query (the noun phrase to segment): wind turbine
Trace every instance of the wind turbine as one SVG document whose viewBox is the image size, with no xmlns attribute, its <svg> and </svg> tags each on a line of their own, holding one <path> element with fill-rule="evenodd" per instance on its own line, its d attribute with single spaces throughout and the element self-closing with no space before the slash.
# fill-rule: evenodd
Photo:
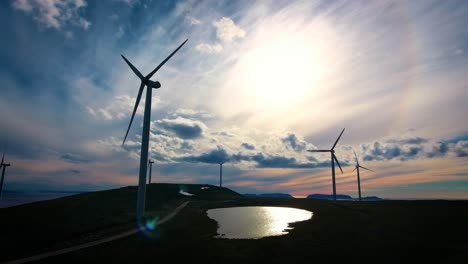
<svg viewBox="0 0 468 264">
<path fill-rule="evenodd" d="M 138 93 L 133 111 L 128 128 L 123 141 L 122 145 L 124 144 L 129 132 L 133 120 L 141 98 L 144 87 L 147 86 L 146 93 L 146 98 L 143 122 L 142 136 L 142 140 L 140 158 L 139 183 L 137 198 L 137 208 L 136 212 L 137 220 L 140 220 L 144 214 L 145 206 L 145 202 L 146 180 L 147 172 L 148 152 L 149 138 L 150 122 L 151 110 L 152 88 L 157 89 L 161 87 L 160 82 L 151 81 L 150 79 L 174 54 L 189 40 L 187 39 L 152 71 L 148 75 L 144 76 L 139 72 L 137 68 L 130 63 L 123 55 L 121 55 L 124 60 L 141 81 Z"/>
<path fill-rule="evenodd" d="M 357 174 L 358 188 L 359 197 L 359 201 L 361 201 L 361 195 L 360 178 L 360 168 L 371 171 L 373 172 L 373 171 L 360 165 L 358 161 L 357 155 L 356 154 L 353 149 L 353 151 L 355 156 L 356 166 L 355 164 L 355 169 L 352 171 L 357 170 Z"/>
<path fill-rule="evenodd" d="M 342 169 L 339 163 L 337 158 L 336 158 L 334 149 L 343 133 L 345 129 L 344 127 L 343 129 L 339 136 L 335 142 L 330 150 L 308 150 L 306 151 L 313 152 L 330 152 L 331 154 L 331 159 L 332 175 L 333 195 L 333 199 L 336 200 L 336 189 L 335 172 L 335 168 L 334 161 L 336 161 L 336 162 L 342 173 L 343 173 Z"/>
<path fill-rule="evenodd" d="M 220 165 L 220 181 L 219 186 L 222 187 L 222 167 L 225 162 L 227 162 L 227 160 L 226 160 L 222 162 L 217 163 Z"/>
<path fill-rule="evenodd" d="M 2 192 L 3 188 L 4 178 L 6 167 L 8 167 L 11 165 L 8 163 L 4 163 L 4 158 L 5 154 L 4 152 L 0 163 L 0 169 L 2 169 L 2 173 L 0 181 L 0 199 L 2 196 Z"/>
<path fill-rule="evenodd" d="M 149 169 L 150 167 L 149 174 L 148 184 L 151 184 L 152 166 L 152 164 L 155 162 L 153 161 L 150 159 L 149 159 L 148 163 Z"/>
</svg>

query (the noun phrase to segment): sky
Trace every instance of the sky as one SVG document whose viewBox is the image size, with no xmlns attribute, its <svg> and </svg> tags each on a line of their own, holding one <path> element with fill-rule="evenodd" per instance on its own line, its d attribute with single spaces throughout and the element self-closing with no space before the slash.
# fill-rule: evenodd
<svg viewBox="0 0 468 264">
<path fill-rule="evenodd" d="M 241 193 L 289 193 L 300 198 L 314 193 L 332 193 L 330 154 L 306 152 L 315 149 L 330 149 L 343 128 L 344 132 L 335 149 L 344 173 L 337 171 L 337 193 L 358 196 L 353 149 L 362 165 L 375 171 L 361 171 L 362 195 L 397 199 L 412 198 L 468 199 L 468 55 L 468 3 L 464 1 L 280 1 L 164 1 L 124 0 L 95 1 L 83 0 L 0 0 L 0 147 L 6 151 L 6 161 L 10 163 L 5 180 L 5 190 L 91 191 L 137 185 L 141 140 L 144 98 L 140 104 L 126 143 L 122 144 L 138 91 L 139 81 L 121 57 L 123 53 L 145 76 L 185 40 L 189 41 L 151 78 L 163 85 L 153 92 L 151 112 L 150 157 L 154 160 L 152 182 L 219 184 L 219 160 L 229 160 L 223 167 L 223 185 Z"/>
</svg>

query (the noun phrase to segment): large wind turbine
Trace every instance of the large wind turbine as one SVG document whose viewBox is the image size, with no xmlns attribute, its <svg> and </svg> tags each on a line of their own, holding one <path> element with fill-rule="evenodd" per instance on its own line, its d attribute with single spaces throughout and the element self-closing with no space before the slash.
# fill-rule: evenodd
<svg viewBox="0 0 468 264">
<path fill-rule="evenodd" d="M 360 178 L 360 168 L 371 171 L 373 171 L 369 169 L 364 167 L 359 164 L 358 159 L 356 154 L 353 149 L 353 151 L 355 156 L 356 166 L 355 164 L 355 169 L 352 171 L 357 170 L 357 175 L 358 189 L 359 197 L 359 201 L 361 201 L 361 195 Z"/>
<path fill-rule="evenodd" d="M 334 149 L 343 133 L 345 129 L 346 128 L 344 128 L 335 142 L 330 150 L 307 150 L 310 152 L 330 152 L 331 154 L 331 159 L 332 175 L 333 195 L 333 199 L 336 200 L 336 189 L 335 172 L 335 168 L 334 161 L 336 161 L 336 162 L 342 173 L 343 173 L 342 169 L 339 163 L 337 158 L 336 158 Z"/>
<path fill-rule="evenodd" d="M 141 81 L 138 93 L 133 111 L 129 125 L 124 139 L 122 145 L 124 144 L 129 132 L 133 120 L 141 98 L 144 87 L 147 86 L 146 93 L 146 98 L 143 122 L 142 139 L 140 158 L 139 183 L 137 198 L 137 213 L 136 211 L 137 220 L 140 220 L 144 214 L 145 206 L 146 175 L 147 175 L 148 150 L 149 140 L 150 120 L 151 110 L 152 88 L 159 89 L 161 86 L 160 82 L 151 81 L 150 79 L 174 54 L 189 40 L 187 39 L 152 71 L 148 75 L 144 76 L 139 72 L 137 68 L 130 63 L 123 55 L 121 55 L 124 60 Z"/>
<path fill-rule="evenodd" d="M 150 167 L 149 174 L 148 184 L 151 184 L 152 168 L 152 164 L 155 162 L 153 161 L 150 159 L 149 159 L 148 163 L 149 169 Z"/>
<path fill-rule="evenodd" d="M 0 169 L 2 169 L 2 173 L 0 181 L 0 199 L 2 196 L 2 192 L 3 188 L 4 178 L 6 167 L 8 167 L 11 165 L 8 163 L 4 163 L 4 158 L 5 154 L 4 152 L 0 163 Z"/>
</svg>

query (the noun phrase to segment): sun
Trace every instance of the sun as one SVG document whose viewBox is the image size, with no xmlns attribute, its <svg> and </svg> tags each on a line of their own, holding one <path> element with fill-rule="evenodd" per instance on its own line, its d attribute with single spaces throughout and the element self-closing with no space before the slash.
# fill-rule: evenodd
<svg viewBox="0 0 468 264">
<path fill-rule="evenodd" d="M 236 81 L 238 86 L 246 99 L 259 108 L 263 108 L 286 109 L 296 104 L 303 102 L 315 94 L 320 90 L 324 75 L 330 68 L 329 60 L 327 60 L 327 54 L 332 52 L 328 42 L 328 38 L 320 38 L 316 36 L 311 37 L 307 33 L 301 32 L 294 34 L 277 34 L 258 42 L 245 52 L 239 61 L 236 68 Z"/>
<path fill-rule="evenodd" d="M 222 78 L 222 84 L 212 97 L 216 99 L 213 106 L 222 115 L 233 120 L 243 120 L 246 124 L 265 125 L 282 120 L 281 124 L 293 122 L 306 114 L 304 109 L 310 109 L 306 112 L 321 110 L 330 93 L 341 81 L 346 74 L 345 68 L 347 64 L 345 58 L 349 51 L 348 44 L 343 35 L 328 22 L 317 20 L 304 22 L 304 19 L 292 24 L 281 23 L 275 20 L 273 24 L 265 22 L 265 25 L 259 26 L 248 35 L 246 40 L 233 51 L 233 55 L 227 58 L 235 63 L 230 65 L 227 72 Z"/>
<path fill-rule="evenodd" d="M 257 48 L 247 55 L 247 62 L 245 75 L 246 86 L 249 90 L 255 101 L 260 101 L 264 104 L 269 105 L 286 105 L 296 101 L 308 93 L 313 87 L 320 75 L 320 70 L 319 63 L 313 51 L 302 42 L 287 39 L 278 41 L 262 47 Z"/>
</svg>

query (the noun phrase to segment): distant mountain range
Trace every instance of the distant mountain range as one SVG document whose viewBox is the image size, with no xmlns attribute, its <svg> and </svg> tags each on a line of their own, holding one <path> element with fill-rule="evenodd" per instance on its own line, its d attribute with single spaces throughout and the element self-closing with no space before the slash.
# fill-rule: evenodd
<svg viewBox="0 0 468 264">
<path fill-rule="evenodd" d="M 249 197 L 253 197 L 274 198 L 294 198 L 293 196 L 287 193 L 269 193 L 259 194 L 245 193 L 244 196 Z M 331 200 L 333 199 L 333 195 L 329 194 L 312 194 L 307 196 L 308 199 L 316 199 Z M 337 194 L 336 196 L 337 200 L 357 200 L 357 198 L 352 198 L 351 196 L 342 194 Z M 362 197 L 362 200 L 367 201 L 374 201 L 383 200 L 383 199 L 376 196 L 370 196 L 366 197 Z"/>
<path fill-rule="evenodd" d="M 247 193 L 242 195 L 249 197 L 257 197 L 274 198 L 295 198 L 289 194 L 285 193 L 273 193 L 255 194 L 251 194 Z"/>
<path fill-rule="evenodd" d="M 329 200 L 333 199 L 333 195 L 329 194 L 312 194 L 307 196 L 308 199 L 322 199 Z M 336 196 L 337 201 L 338 200 L 355 200 L 355 199 L 348 195 L 338 194 Z M 383 199 L 376 196 L 369 196 L 367 197 L 362 197 L 362 200 L 371 201 L 383 200 Z"/>
</svg>

